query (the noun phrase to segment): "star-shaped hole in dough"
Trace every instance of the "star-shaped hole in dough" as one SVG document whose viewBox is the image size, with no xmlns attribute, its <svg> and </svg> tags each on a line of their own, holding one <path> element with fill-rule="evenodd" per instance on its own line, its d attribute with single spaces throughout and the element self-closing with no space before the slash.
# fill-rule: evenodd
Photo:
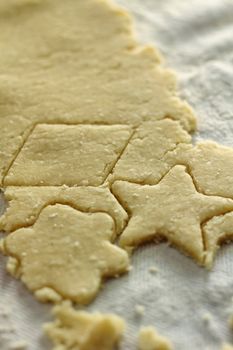
<svg viewBox="0 0 233 350">
<path fill-rule="evenodd" d="M 115 235 L 113 219 L 107 214 L 103 213 L 84 213 L 76 210 L 68 206 L 58 204 L 53 206 L 49 206 L 43 209 L 37 221 L 32 227 L 19 229 L 13 233 L 8 235 L 4 242 L 4 250 L 7 255 L 16 258 L 19 262 L 19 268 L 17 273 L 30 290 L 34 292 L 41 299 L 46 299 L 45 293 L 39 291 L 52 291 L 55 293 L 49 293 L 48 299 L 56 299 L 56 293 L 63 298 L 69 299 L 81 304 L 89 303 L 96 295 L 100 287 L 101 281 L 103 277 L 109 277 L 118 275 L 126 271 L 129 265 L 128 255 L 125 251 L 111 243 Z"/>
<path fill-rule="evenodd" d="M 120 240 L 121 246 L 128 247 L 134 247 L 144 242 L 155 238 L 164 237 L 170 242 L 195 259 L 199 264 L 204 265 L 205 248 L 203 243 L 202 224 L 213 217 L 227 212 L 233 210 L 233 200 L 214 196 L 207 196 L 197 192 L 192 179 L 190 175 L 186 172 L 186 167 L 178 165 L 171 169 L 161 181 L 156 185 L 140 185 L 122 181 L 116 181 L 113 185 L 113 191 L 114 193 L 129 213 L 131 217 L 127 226 L 122 235 Z"/>
</svg>

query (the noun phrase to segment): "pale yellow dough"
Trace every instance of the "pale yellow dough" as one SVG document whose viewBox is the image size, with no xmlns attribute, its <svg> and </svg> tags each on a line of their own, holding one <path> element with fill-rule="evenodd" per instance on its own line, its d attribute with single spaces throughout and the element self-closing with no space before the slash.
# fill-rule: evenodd
<svg viewBox="0 0 233 350">
<path fill-rule="evenodd" d="M 178 165 L 170 170 L 157 185 L 143 185 L 135 184 L 123 181 L 116 181 L 112 186 L 113 192 L 121 202 L 130 215 L 130 220 L 121 237 L 120 242 L 121 246 L 128 247 L 134 247 L 146 241 L 162 237 L 164 237 L 173 244 L 177 246 L 186 253 L 191 256 L 200 264 L 205 264 L 205 256 L 202 229 L 201 224 L 213 217 L 233 210 L 233 200 L 215 196 L 207 196 L 197 191 L 192 179 L 187 170 L 184 166 Z"/>
<path fill-rule="evenodd" d="M 97 186 L 102 184 L 113 167 L 127 144 L 132 132 L 131 128 L 127 126 L 113 126 L 81 125 L 50 125 L 42 124 L 36 126 L 16 159 L 4 181 L 5 186 L 13 185 L 20 186 L 60 186 L 64 184 L 71 186 L 78 185 L 88 185 Z"/>
<path fill-rule="evenodd" d="M 126 12 L 104 0 L 0 0 L 0 185 L 4 190 L 9 206 L 0 220 L 0 229 L 10 234 L 0 243 L 0 248 L 8 257 L 8 271 L 23 281 L 39 300 L 57 302 L 67 298 L 79 304 L 89 304 L 97 293 L 104 278 L 116 276 L 129 270 L 129 258 L 127 252 L 115 244 L 117 236 L 121 234 L 120 243 L 125 249 L 133 248 L 147 240 L 164 238 L 195 259 L 200 264 L 211 268 L 219 243 L 232 237 L 233 213 L 233 150 L 210 142 L 204 142 L 192 147 L 189 132 L 195 130 L 196 120 L 190 106 L 178 97 L 174 73 L 162 67 L 160 55 L 151 47 L 140 47 L 133 36 L 131 20 Z M 46 331 L 55 344 L 55 350 L 111 350 L 118 342 L 124 330 L 124 321 L 113 315 L 90 314 L 72 309 L 71 304 L 65 303 L 55 308 L 56 322 L 46 326 Z M 172 350 L 172 344 L 150 327 L 140 330 L 139 350 Z M 226 345 L 224 350 L 232 348 Z"/>
<path fill-rule="evenodd" d="M 193 182 L 193 185 L 200 194 L 205 194 L 209 196 L 218 196 L 233 199 L 233 183 L 232 179 L 233 167 L 233 149 L 219 145 L 209 141 L 200 143 L 193 147 L 190 143 L 189 135 L 183 130 L 178 123 L 168 119 L 161 121 L 144 123 L 135 132 L 122 156 L 119 160 L 114 169 L 111 181 L 122 180 L 143 185 L 146 184 L 152 185 L 159 184 L 162 179 L 177 165 L 184 165 Z M 178 233 L 178 242 L 175 236 L 169 239 L 180 248 L 184 248 L 183 244 L 185 240 L 189 240 L 188 236 L 192 235 L 189 245 L 196 251 L 196 257 L 199 255 L 198 260 L 207 267 L 211 268 L 213 264 L 213 260 L 220 243 L 224 242 L 232 238 L 233 213 L 214 217 L 216 215 L 225 214 L 225 210 L 211 214 L 208 208 L 203 209 L 206 213 L 206 219 L 199 221 L 199 233 L 192 233 L 191 218 L 192 210 L 189 212 L 186 201 L 182 201 L 182 191 L 173 193 L 174 199 L 174 203 L 177 202 L 172 208 L 173 214 L 163 211 L 164 220 L 158 215 L 156 225 L 160 227 L 158 235 L 168 237 L 167 227 L 162 227 L 165 221 L 167 226 L 170 219 L 171 232 L 178 229 L 173 224 L 176 207 L 180 206 L 183 210 L 187 209 L 186 228 L 184 230 L 185 234 Z M 137 245 L 142 242 L 156 236 L 150 230 L 146 233 L 144 226 L 153 226 L 153 222 L 154 212 L 151 212 L 151 218 L 148 217 L 139 236 L 137 238 L 138 233 L 130 234 L 131 243 L 128 242 L 128 233 L 132 226 L 135 219 L 134 214 L 131 219 L 130 223 L 123 235 L 121 241 L 123 245 Z M 125 207 L 128 211 L 129 215 L 132 216 L 132 211 L 127 202 L 127 194 L 128 190 L 127 183 L 120 185 L 125 187 L 120 197 L 117 191 L 113 191 L 122 204 L 126 201 Z M 202 255 L 197 254 L 197 249 L 200 253 L 200 238 L 201 237 Z M 184 250 L 189 254 L 194 255 L 187 247 Z M 142 213 L 138 213 L 142 221 L 144 221 Z M 173 192 L 172 183 L 169 191 Z M 129 184 L 132 188 L 133 192 L 133 184 Z M 232 210 L 230 207 L 227 212 Z M 135 202 L 137 194 L 135 193 Z M 137 229 L 138 222 L 135 226 Z M 184 221 L 181 225 L 185 225 Z"/>
<path fill-rule="evenodd" d="M 171 166 L 178 164 L 183 164 L 187 167 L 195 182 L 197 189 L 201 192 L 208 195 L 215 195 L 233 199 L 233 149 L 228 147 L 223 146 L 209 141 L 198 143 L 194 148 L 191 144 L 181 144 L 172 152 L 168 152 L 164 160 L 167 163 Z"/>
<path fill-rule="evenodd" d="M 223 350 L 233 350 L 233 346 L 229 344 L 223 344 L 222 348 L 220 349 Z"/>
<path fill-rule="evenodd" d="M 120 234 L 124 228 L 125 225 L 128 218 L 128 215 L 107 187 L 75 187 L 60 186 L 56 187 L 8 187 L 5 191 L 4 195 L 8 203 L 8 206 L 4 214 L 0 219 L 0 231 L 2 230 L 9 233 L 19 228 L 32 225 L 38 217 L 42 209 L 48 205 L 57 203 L 69 205 L 78 210 L 86 212 L 103 212 L 109 214 L 115 222 L 115 228 L 116 234 Z"/>
<path fill-rule="evenodd" d="M 179 121 L 189 131 L 195 129 L 195 118 L 190 107 L 177 96 L 176 83 L 173 73 L 166 69 L 162 68 L 159 54 L 152 47 L 140 47 L 133 37 L 131 19 L 126 12 L 104 0 L 5 0 L 1 0 L 0 9 L 0 116 L 0 181 L 6 175 L 24 140 L 35 124 L 41 123 L 72 124 L 118 124 L 139 125 L 142 121 L 163 119 L 167 116 Z"/>
<path fill-rule="evenodd" d="M 145 327 L 140 330 L 139 337 L 139 341 L 138 350 L 173 350 L 173 347 L 170 341 L 166 338 L 158 334 L 156 330 L 152 327 Z"/>
<path fill-rule="evenodd" d="M 27 286 L 42 301 L 51 300 L 57 301 L 57 294 L 64 298 L 69 299 L 81 304 L 89 303 L 96 295 L 100 287 L 103 277 L 112 276 L 116 276 L 127 271 L 129 264 L 128 256 L 126 252 L 111 243 L 114 238 L 114 223 L 111 217 L 105 213 L 83 213 L 65 205 L 57 204 L 53 206 L 49 206 L 42 210 L 37 221 L 32 227 L 20 229 L 8 235 L 4 242 L 3 249 L 6 254 L 16 259 L 19 263 L 17 267 L 13 271 Z M 12 264 L 9 271 L 12 272 Z"/>
<path fill-rule="evenodd" d="M 55 322 L 50 324 L 45 325 L 45 331 L 54 344 L 53 350 L 68 350 L 72 348 L 72 350 L 114 350 L 116 345 L 118 344 L 122 337 L 125 327 L 125 323 L 120 317 L 111 314 L 89 313 L 82 311 L 77 311 L 71 307 L 70 303 L 62 303 L 64 304 L 54 307 L 54 314 L 56 318 Z"/>
<path fill-rule="evenodd" d="M 108 267 L 92 271 L 96 275 L 91 284 L 89 280 L 93 266 L 81 259 L 83 276 L 74 281 L 74 275 L 80 262 L 70 246 L 58 240 L 51 253 L 56 261 L 56 271 L 52 285 L 50 285 L 51 260 L 47 251 L 48 243 L 60 233 L 69 239 L 71 235 L 82 235 L 84 245 L 91 250 L 101 246 L 101 240 L 95 233 L 94 218 L 99 218 L 104 232 L 112 243 L 123 232 L 120 241 L 124 248 L 135 246 L 144 241 L 162 236 L 196 259 L 200 264 L 210 266 L 220 240 L 224 240 L 230 229 L 227 223 L 220 224 L 221 218 L 211 218 L 232 210 L 232 202 L 227 199 L 203 196 L 207 194 L 229 197 L 227 193 L 232 181 L 232 150 L 210 143 L 205 143 L 192 147 L 189 132 L 195 128 L 195 119 L 189 106 L 176 96 L 175 80 L 173 74 L 162 67 L 158 53 L 150 47 L 139 47 L 132 35 L 131 21 L 127 13 L 105 1 L 95 0 L 21 0 L 2 0 L 0 6 L 0 107 L 0 181 L 4 187 L 9 206 L 0 220 L 0 229 L 11 234 L 2 245 L 5 254 L 9 255 L 8 270 L 16 276 L 21 278 L 40 300 L 58 301 L 64 296 L 81 303 L 88 303 L 96 294 L 103 276 L 116 274 L 126 271 L 128 267 L 128 257 L 122 249 L 109 245 L 124 259 L 118 261 L 106 251 L 105 261 Z M 53 231 L 47 212 L 57 207 L 62 216 L 53 219 L 65 221 Z M 68 214 L 77 219 L 77 229 L 64 220 Z M 42 241 L 23 239 L 30 234 L 44 237 Z M 62 275 L 64 269 L 69 283 L 63 285 L 57 276 Z M 30 249 L 45 252 L 38 255 L 30 254 Z M 135 184 L 158 186 L 139 187 Z M 114 195 L 109 191 L 112 185 Z M 83 279 L 84 286 L 78 284 Z M 185 164 L 183 168 L 176 164 Z M 88 233 L 84 238 L 83 231 Z"/>
<path fill-rule="evenodd" d="M 0 220 L 0 229 L 11 234 L 2 245 L 5 254 L 9 255 L 8 270 L 16 276 L 21 278 L 40 300 L 50 300 L 57 301 L 67 294 L 60 288 L 58 279 L 51 288 L 49 284 L 50 262 L 46 253 L 31 257 L 29 249 L 40 250 L 52 239 L 51 226 L 45 227 L 46 213 L 53 208 L 48 206 L 58 204 L 59 211 L 68 211 L 78 218 L 106 217 L 112 222 L 111 243 L 123 231 L 129 216 L 109 190 L 110 183 L 119 177 L 118 171 L 128 163 L 127 150 L 119 169 L 117 165 L 133 137 L 133 146 L 137 137 L 146 137 L 145 146 L 158 147 L 164 142 L 163 150 L 157 152 L 157 157 L 171 151 L 180 143 L 191 142 L 187 132 L 195 129 L 196 120 L 190 107 L 177 96 L 176 83 L 173 72 L 162 67 L 160 55 L 151 47 L 140 47 L 133 36 L 131 20 L 126 12 L 104 0 L 2 0 L 0 6 L 0 133 L 0 183 L 4 188 L 5 196 L 9 206 Z M 92 299 L 99 287 L 100 281 L 105 272 L 101 271 L 82 299 L 72 274 L 78 259 L 73 256 L 66 274 L 70 282 L 68 296 L 81 303 Z M 58 240 L 54 252 L 57 262 L 56 275 L 62 274 L 67 257 L 73 250 Z M 111 256 L 113 266 L 105 273 L 111 276 L 128 268 L 128 258 L 122 250 L 116 248 L 125 258 L 124 267 Z M 19 235 L 43 235 L 40 248 L 37 240 L 27 242 L 27 247 L 18 239 Z M 92 236 L 96 228 L 87 226 L 86 230 L 92 235 L 90 250 L 101 243 L 98 236 Z M 62 231 L 65 237 L 69 229 L 76 235 L 75 229 L 64 222 Z M 91 267 L 84 264 L 83 275 L 87 274 Z M 38 268 L 39 274 L 29 272 L 32 266 Z M 137 172 L 136 165 L 140 163 L 135 159 L 133 172 Z M 67 252 L 65 260 L 58 250 Z M 75 295 L 69 296 L 73 283 Z M 155 163 L 149 170 L 157 168 Z M 108 229 L 103 225 L 103 233 Z M 140 160 L 144 160 L 145 151 Z M 157 141 L 153 138 L 156 132 Z"/>
<path fill-rule="evenodd" d="M 213 260 L 216 253 L 219 247 L 220 243 L 224 242 L 233 238 L 233 212 L 217 217 L 215 217 L 204 225 L 203 229 L 204 237 L 205 237 L 206 253 L 205 262 L 208 267 L 211 268 L 213 264 Z"/>
<path fill-rule="evenodd" d="M 113 179 L 120 179 L 138 183 L 156 184 L 165 173 L 169 170 L 169 166 L 164 159 L 167 153 L 174 150 L 180 144 L 192 142 L 189 134 L 182 128 L 180 124 L 169 119 L 164 120 L 155 122 L 147 122 L 142 124 L 135 132 L 122 156 L 119 160 L 114 169 L 113 175 Z"/>
</svg>

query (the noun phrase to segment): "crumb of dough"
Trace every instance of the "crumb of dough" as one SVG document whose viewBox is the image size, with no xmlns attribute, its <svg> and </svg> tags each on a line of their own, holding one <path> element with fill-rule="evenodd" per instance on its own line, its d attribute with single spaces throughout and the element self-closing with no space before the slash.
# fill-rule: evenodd
<svg viewBox="0 0 233 350">
<path fill-rule="evenodd" d="M 9 256 L 8 259 L 7 263 L 6 268 L 9 273 L 16 278 L 19 278 L 21 273 L 21 270 L 19 260 L 18 260 L 14 257 Z M 22 252 L 22 255 L 25 256 L 25 252 Z M 4 254 L 4 249 L 3 252 Z"/>
<path fill-rule="evenodd" d="M 124 181 L 115 181 L 112 187 L 113 193 L 118 197 L 127 211 L 131 213 L 131 217 L 128 224 L 120 238 L 120 245 L 124 247 L 135 247 L 147 241 L 157 238 L 164 237 L 179 249 L 195 259 L 201 265 L 205 265 L 205 251 L 203 243 L 201 223 L 211 217 L 223 214 L 228 211 L 233 210 L 233 200 L 215 196 L 208 196 L 198 192 L 189 173 L 185 166 L 177 165 L 170 170 L 157 185 L 146 185 L 136 184 Z"/>
<path fill-rule="evenodd" d="M 19 340 L 21 341 L 17 341 L 13 343 L 10 345 L 10 349 L 8 350 L 25 350 L 27 349 L 29 344 L 25 341 Z"/>
<path fill-rule="evenodd" d="M 213 318 L 211 314 L 207 312 L 202 315 L 202 320 L 203 318 L 204 323 L 209 324 Z"/>
<path fill-rule="evenodd" d="M 48 336 L 54 343 L 54 350 L 67 350 L 71 348 L 74 350 L 113 350 L 122 338 L 125 328 L 125 322 L 118 316 L 112 314 L 90 313 L 82 311 L 76 311 L 69 302 L 65 302 L 62 304 L 55 307 L 53 311 L 56 318 L 55 322 L 44 326 L 45 331 Z"/>
<path fill-rule="evenodd" d="M 128 270 L 128 272 L 132 271 L 134 267 L 132 266 L 134 265 L 130 265 L 128 268 L 127 272 Z"/>
<path fill-rule="evenodd" d="M 16 257 L 20 263 L 20 272 L 19 276 L 29 289 L 42 301 L 58 301 L 57 293 L 63 298 L 69 299 L 81 304 L 90 303 L 97 293 L 101 285 L 103 277 L 117 276 L 127 271 L 129 264 L 129 258 L 127 252 L 118 247 L 111 242 L 114 237 L 114 224 L 112 218 L 108 215 L 104 213 L 84 213 L 74 209 L 66 205 L 57 204 L 44 208 L 40 214 L 38 219 L 34 225 L 30 227 L 20 229 L 8 235 L 5 240 L 4 247 L 6 255 Z M 59 215 L 52 219 L 50 218 L 55 212 Z"/>
<path fill-rule="evenodd" d="M 149 267 L 149 272 L 152 274 L 157 274 L 158 272 L 158 268 L 154 266 L 150 266 L 152 267 Z"/>
<path fill-rule="evenodd" d="M 173 347 L 170 341 L 166 338 L 158 334 L 155 328 L 151 327 L 145 327 L 140 330 L 139 335 L 139 341 L 138 350 L 173 350 Z"/>
<path fill-rule="evenodd" d="M 233 350 L 233 345 L 225 343 L 225 345 L 224 343 L 221 349 L 222 350 Z"/>
<path fill-rule="evenodd" d="M 145 312 L 145 307 L 142 305 L 139 304 L 135 306 L 135 312 L 136 316 L 141 318 L 142 317 L 144 316 Z"/>
<path fill-rule="evenodd" d="M 52 302 L 57 303 L 62 301 L 62 296 L 59 294 L 54 290 L 50 288 L 46 287 L 45 287 L 38 290 L 34 293 L 36 298 L 40 301 L 44 303 L 45 302 Z"/>
</svg>

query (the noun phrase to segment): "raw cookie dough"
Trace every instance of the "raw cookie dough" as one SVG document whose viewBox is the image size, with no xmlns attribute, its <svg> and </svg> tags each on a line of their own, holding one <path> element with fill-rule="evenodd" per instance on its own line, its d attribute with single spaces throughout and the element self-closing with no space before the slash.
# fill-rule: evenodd
<svg viewBox="0 0 233 350">
<path fill-rule="evenodd" d="M 129 222 L 121 236 L 120 243 L 122 247 L 134 247 L 146 241 L 158 238 L 163 237 L 192 257 L 200 264 L 204 265 L 204 248 L 201 224 L 214 216 L 223 214 L 233 210 L 233 200 L 214 196 L 207 196 L 197 192 L 191 176 L 187 172 L 185 167 L 178 165 L 171 169 L 158 184 L 153 186 L 147 185 L 140 185 L 122 181 L 117 181 L 112 185 L 113 192 L 121 202 L 130 215 Z"/>
<path fill-rule="evenodd" d="M 8 205 L 4 215 L 0 219 L 0 230 L 4 231 L 8 233 L 14 231 L 19 228 L 31 225 L 35 222 L 43 208 L 51 204 L 55 204 L 57 203 L 69 205 L 78 210 L 86 212 L 104 212 L 110 215 L 113 219 L 115 223 L 115 228 L 116 234 L 120 234 L 125 226 L 128 216 L 125 211 L 107 187 L 90 187 L 86 186 L 78 187 L 56 186 L 58 187 L 7 187 L 4 193 Z"/>
<path fill-rule="evenodd" d="M 53 350 L 68 350 L 72 348 L 72 350 L 113 350 L 120 340 L 125 329 L 125 323 L 121 318 L 116 315 L 95 313 L 91 314 L 83 311 L 77 311 L 71 307 L 70 303 L 62 303 L 64 304 L 54 307 L 54 314 L 57 320 L 53 323 L 45 325 L 45 332 L 53 342 L 55 346 Z"/>
<path fill-rule="evenodd" d="M 233 212 L 224 215 L 215 217 L 204 225 L 203 228 L 204 240 L 205 238 L 206 253 L 205 264 L 210 268 L 212 267 L 214 258 L 218 249 L 220 244 L 229 240 L 233 238 Z"/>
<path fill-rule="evenodd" d="M 194 148 L 191 144 L 181 144 L 172 152 L 168 152 L 164 160 L 167 163 L 171 166 L 178 164 L 183 164 L 188 167 L 189 171 L 193 178 L 198 191 L 208 195 L 222 196 L 228 198 L 233 198 L 233 149 L 228 147 L 223 146 L 209 141 L 198 143 Z"/>
<path fill-rule="evenodd" d="M 30 135 L 13 164 L 4 182 L 4 186 L 49 186 L 53 185 L 58 186 L 65 184 L 70 186 L 79 185 L 86 185 L 97 186 L 102 184 L 118 159 L 123 150 L 126 146 L 133 130 L 129 126 L 117 125 L 108 126 L 104 125 L 50 125 L 42 124 L 36 126 Z"/>
<path fill-rule="evenodd" d="M 135 132 L 122 156 L 116 165 L 114 170 L 112 179 L 126 180 L 134 183 L 153 184 L 157 183 L 161 178 L 169 169 L 169 165 L 164 160 L 165 155 L 176 148 L 179 143 L 191 143 L 191 136 L 182 128 L 179 122 L 168 119 L 165 119 L 161 121 L 143 123 Z"/>
<path fill-rule="evenodd" d="M 139 343 L 138 350 L 171 350 L 174 348 L 173 347 L 170 341 L 164 337 L 160 336 L 157 332 L 153 327 L 145 327 L 140 330 L 139 337 Z"/>
<path fill-rule="evenodd" d="M 224 344 L 221 350 L 233 350 L 233 346 L 229 344 Z"/>
<path fill-rule="evenodd" d="M 32 292 L 43 301 L 52 300 L 54 294 L 54 300 L 57 301 L 57 297 L 54 292 L 64 298 L 69 299 L 81 304 L 87 304 L 95 297 L 100 287 L 102 278 L 110 276 L 116 276 L 127 271 L 129 264 L 128 254 L 123 250 L 111 243 L 114 236 L 114 223 L 111 217 L 104 213 L 83 213 L 65 205 L 58 204 L 53 206 L 49 206 L 42 210 L 38 219 L 32 227 L 20 229 L 8 235 L 4 242 L 3 248 L 6 254 L 14 258 L 19 262 L 18 268 L 15 272 Z M 52 293 L 48 292 L 52 288 Z"/>
<path fill-rule="evenodd" d="M 181 127 L 178 122 L 176 122 L 166 119 L 161 121 L 143 123 L 136 131 L 122 156 L 117 163 L 114 169 L 114 179 L 125 180 L 136 183 L 151 184 L 156 184 L 174 165 L 185 165 L 188 169 L 194 180 L 197 188 L 199 192 L 209 195 L 215 195 L 233 199 L 233 149 L 228 147 L 222 146 L 210 141 L 201 142 L 194 146 L 191 143 L 191 138 Z"/>
<path fill-rule="evenodd" d="M 186 130 L 194 130 L 196 121 L 192 109 L 177 96 L 176 80 L 172 71 L 162 68 L 159 54 L 152 47 L 140 47 L 136 41 L 132 32 L 132 24 L 128 13 L 104 0 L 36 0 L 1 0 L 0 7 L 0 146 L 0 183 L 19 152 L 25 138 L 37 123 L 75 124 L 120 124 L 137 125 L 146 120 L 160 120 L 167 116 L 180 121 Z M 18 118 L 19 124 L 15 129 L 15 122 Z"/>
</svg>

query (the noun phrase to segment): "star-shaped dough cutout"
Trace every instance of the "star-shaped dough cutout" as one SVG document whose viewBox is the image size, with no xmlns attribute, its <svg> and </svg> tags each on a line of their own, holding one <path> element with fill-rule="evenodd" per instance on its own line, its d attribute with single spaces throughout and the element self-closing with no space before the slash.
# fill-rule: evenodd
<svg viewBox="0 0 233 350">
<path fill-rule="evenodd" d="M 49 206 L 43 209 L 37 221 L 32 227 L 19 229 L 13 233 L 8 235 L 4 242 L 3 248 L 6 255 L 16 258 L 19 263 L 17 274 L 30 290 L 36 294 L 42 301 L 46 301 L 46 297 L 52 301 L 59 295 L 63 298 L 69 299 L 81 304 L 89 303 L 96 295 L 100 287 L 102 278 L 119 275 L 127 270 L 129 262 L 128 256 L 125 251 L 111 243 L 114 236 L 114 223 L 112 218 L 108 214 L 102 213 L 84 213 L 76 210 L 68 206 L 58 204 L 53 206 Z"/>
<path fill-rule="evenodd" d="M 121 246 L 126 247 L 134 247 L 146 241 L 163 237 L 186 253 L 191 256 L 200 264 L 204 265 L 204 247 L 201 224 L 217 215 L 233 210 L 233 200 L 214 196 L 207 196 L 197 192 L 192 179 L 190 175 L 186 172 L 186 167 L 178 165 L 171 169 L 157 185 L 140 185 L 122 181 L 116 181 L 113 185 L 113 191 L 114 193 L 129 213 L 131 218 L 120 239 Z"/>
</svg>

